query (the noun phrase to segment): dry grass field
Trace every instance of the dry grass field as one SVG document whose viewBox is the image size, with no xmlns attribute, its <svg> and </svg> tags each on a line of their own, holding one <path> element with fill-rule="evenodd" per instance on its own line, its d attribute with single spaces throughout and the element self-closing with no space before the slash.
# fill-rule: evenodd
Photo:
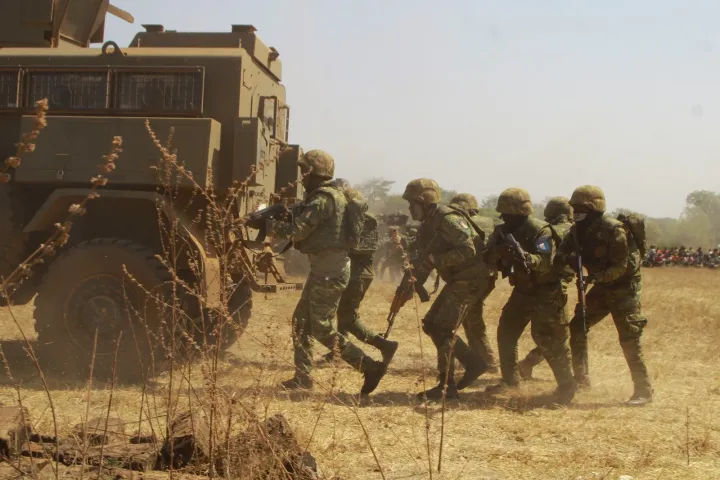
<svg viewBox="0 0 720 480">
<path fill-rule="evenodd" d="M 720 356 L 720 272 L 668 268 L 645 271 L 644 309 L 650 321 L 643 344 L 656 393 L 655 402 L 646 408 L 627 408 L 622 403 L 632 394 L 632 386 L 612 322 L 608 317 L 590 333 L 590 356 L 593 390 L 579 393 L 574 404 L 566 409 L 546 408 L 542 396 L 555 388 L 549 368 L 544 364 L 536 370 L 537 380 L 525 383 L 518 391 L 498 398 L 485 395 L 484 386 L 497 380 L 497 375 L 485 375 L 457 401 L 447 403 L 444 413 L 441 405 L 415 401 L 415 392 L 433 383 L 434 350 L 427 337 L 419 333 L 418 320 L 430 304 L 407 304 L 399 316 L 392 336 L 402 343 L 388 374 L 368 402 L 358 405 L 357 397 L 362 381 L 347 365 L 316 367 L 317 385 L 313 393 L 285 393 L 275 385 L 292 374 L 289 318 L 298 296 L 255 297 L 255 313 L 248 331 L 233 349 L 242 361 L 240 367 L 223 363 L 219 381 L 226 391 L 232 391 L 243 406 L 261 417 L 283 412 L 299 436 L 317 458 L 324 477 L 350 479 L 621 479 L 720 479 L 720 374 L 717 367 Z M 81 422 L 85 412 L 85 384 L 49 378 L 61 433 Z M 15 357 L 12 372 L 22 383 L 22 399 L 40 430 L 53 430 L 47 397 L 32 367 Z M 361 311 L 365 321 L 378 330 L 383 329 L 394 286 L 376 281 Z M 114 392 L 112 413 L 137 423 L 141 397 L 139 387 L 118 387 Z M 500 310 L 510 291 L 504 282 L 488 300 L 486 314 L 493 343 Z M 110 390 L 98 385 L 90 400 L 90 416 L 105 412 Z M 18 339 L 18 331 L 5 312 L 1 318 L 3 340 Z M 17 403 L 17 395 L 7 378 L 0 389 L 0 403 Z M 32 333 L 29 307 L 16 310 L 24 328 Z M 527 331 L 521 342 L 521 355 L 534 346 Z M 161 393 L 153 406 L 160 417 L 164 414 Z M 10 342 L 2 342 L 7 353 L 23 354 Z M 155 392 L 163 392 L 165 377 L 152 384 Z M 199 390 L 203 386 L 201 372 L 192 380 Z M 443 439 L 441 473 L 438 469 L 441 435 Z M 318 344 L 316 359 L 327 351 Z"/>
</svg>

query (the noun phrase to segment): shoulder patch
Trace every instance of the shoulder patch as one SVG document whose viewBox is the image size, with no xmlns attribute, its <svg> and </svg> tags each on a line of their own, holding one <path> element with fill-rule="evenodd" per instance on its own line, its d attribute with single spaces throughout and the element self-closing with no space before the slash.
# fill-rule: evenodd
<svg viewBox="0 0 720 480">
<path fill-rule="evenodd" d="M 459 221 L 459 225 L 464 229 L 468 229 L 469 227 L 469 226 L 465 220 L 466 219 L 462 219 Z"/>
<path fill-rule="evenodd" d="M 552 237 L 548 236 L 544 236 L 537 239 L 535 245 L 539 253 L 547 253 L 552 251 Z"/>
</svg>

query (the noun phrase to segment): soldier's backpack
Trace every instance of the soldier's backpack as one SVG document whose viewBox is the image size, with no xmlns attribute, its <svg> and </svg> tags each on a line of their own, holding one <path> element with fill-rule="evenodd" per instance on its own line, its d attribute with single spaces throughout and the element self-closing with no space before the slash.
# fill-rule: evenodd
<svg viewBox="0 0 720 480">
<path fill-rule="evenodd" d="M 360 196 L 350 195 L 346 192 L 347 204 L 343 220 L 344 243 L 349 251 L 360 252 L 374 252 L 379 246 L 379 232 L 377 219 L 372 215 L 368 213 L 368 205 Z"/>
<path fill-rule="evenodd" d="M 468 224 L 476 233 L 473 241 L 476 251 L 476 256 L 482 258 L 483 253 L 487 250 L 487 241 L 489 236 L 485 230 L 476 223 L 468 213 L 463 210 L 450 204 L 447 208 L 451 211 L 459 214 L 466 220 Z"/>
<path fill-rule="evenodd" d="M 621 213 L 617 215 L 617 220 L 623 223 L 632 236 L 640 252 L 641 258 L 644 258 L 646 253 L 647 247 L 645 224 L 644 218 L 638 214 L 632 213 L 627 214 Z"/>
</svg>

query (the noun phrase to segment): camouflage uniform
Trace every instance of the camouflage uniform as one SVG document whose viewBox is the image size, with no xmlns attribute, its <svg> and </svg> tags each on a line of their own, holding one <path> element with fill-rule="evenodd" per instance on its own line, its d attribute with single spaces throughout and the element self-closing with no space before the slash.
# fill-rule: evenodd
<svg viewBox="0 0 720 480">
<path fill-rule="evenodd" d="M 401 234 L 398 226 L 392 226 L 388 228 L 389 237 L 384 243 L 381 249 L 380 277 L 383 277 L 386 270 L 389 271 L 391 282 L 396 282 L 398 277 L 402 275 L 405 256 L 409 249 L 407 236 Z"/>
<path fill-rule="evenodd" d="M 425 213 L 416 238 L 418 252 L 427 252 L 427 260 L 420 259 L 420 264 L 415 266 L 414 274 L 421 286 L 434 268 L 446 283 L 422 321 L 423 330 L 432 340 L 437 350 L 437 366 L 438 386 L 420 394 L 430 399 L 440 399 L 445 388 L 449 398 L 457 397 L 457 390 L 466 387 L 487 370 L 487 364 L 473 352 L 463 340 L 457 336 L 456 332 L 465 310 L 483 300 L 485 292 L 481 278 L 487 275 L 487 267 L 477 254 L 475 241 L 478 236 L 463 214 L 456 210 L 438 204 L 439 198 L 439 188 L 436 182 L 428 179 L 418 179 L 409 183 L 402 197 L 409 202 L 422 203 Z M 454 376 L 454 361 L 455 357 L 465 366 L 465 374 L 456 386 Z"/>
<path fill-rule="evenodd" d="M 486 268 L 486 274 L 478 277 L 478 289 L 483 292 L 481 299 L 470 307 L 463 321 L 463 328 L 470 347 L 488 366 L 488 370 L 493 373 L 498 371 L 494 353 L 488 338 L 486 324 L 483 317 L 484 299 L 494 290 L 497 276 L 497 270 Z M 484 235 L 483 248 L 494 229 L 494 223 L 492 218 L 479 215 L 479 205 L 476 198 L 469 194 L 457 194 L 450 202 L 450 207 L 459 209 L 470 215 L 470 220 L 481 229 Z"/>
<path fill-rule="evenodd" d="M 574 265 L 576 248 L 575 242 L 576 238 L 582 255 L 583 264 L 588 273 L 588 282 L 594 285 L 586 294 L 586 326 L 588 330 L 608 315 L 612 315 L 619 336 L 619 340 L 634 383 L 634 393 L 628 403 L 634 405 L 643 405 L 652 400 L 652 388 L 642 352 L 641 341 L 642 332 L 647 324 L 647 319 L 641 312 L 642 279 L 640 270 L 641 262 L 639 249 L 632 235 L 620 221 L 603 215 L 605 211 L 605 199 L 602 190 L 597 187 L 586 185 L 576 189 L 570 201 L 576 212 L 576 221 L 560 248 L 556 261 L 559 266 Z M 589 385 L 588 366 L 585 362 L 587 353 L 587 339 L 582 327 L 582 316 L 578 305 L 571 323 L 571 345 L 575 378 L 581 384 Z M 577 214 L 588 216 L 581 221 Z"/>
<path fill-rule="evenodd" d="M 553 197 L 548 202 L 545 208 L 544 213 L 545 220 L 550 225 L 556 245 L 559 247 L 572 225 L 572 216 L 573 212 L 568 199 L 564 197 Z M 522 378 L 532 378 L 532 371 L 534 367 L 541 363 L 544 359 L 541 347 L 536 347 L 529 352 L 524 359 L 519 362 L 519 370 Z M 574 270 L 566 265 L 559 273 L 560 275 L 563 292 L 567 293 L 568 288 L 575 278 Z"/>
<path fill-rule="evenodd" d="M 312 174 L 323 179 L 316 188 L 309 192 L 303 206 L 291 223 L 271 221 L 269 231 L 277 237 L 291 239 L 299 251 L 308 255 L 311 270 L 293 315 L 293 333 L 295 376 L 282 384 L 287 388 L 307 388 L 312 386 L 311 374 L 312 364 L 312 338 L 316 339 L 328 349 L 337 349 L 342 359 L 366 376 L 362 393 L 366 394 L 374 389 L 385 371 L 385 366 L 368 356 L 344 336 L 333 329 L 332 321 L 336 314 L 340 299 L 349 282 L 350 276 L 350 264 L 347 250 L 343 238 L 343 218 L 347 200 L 343 192 L 330 181 L 334 171 L 334 163 L 327 153 L 313 150 L 306 153 L 298 163 L 302 169 L 312 167 Z"/>
<path fill-rule="evenodd" d="M 359 312 L 360 305 L 374 279 L 373 257 L 378 247 L 377 226 L 375 222 L 371 232 L 366 229 L 359 245 L 349 252 L 350 264 L 350 275 L 349 282 L 340 299 L 337 313 L 338 323 L 338 332 L 344 335 L 351 334 L 359 340 L 380 350 L 383 356 L 383 360 L 386 365 L 390 363 L 398 347 L 398 343 L 387 339 L 377 334 L 361 322 Z M 346 186 L 345 191 L 346 196 L 350 195 L 360 199 L 360 193 Z M 332 357 L 335 351 L 331 351 L 328 359 Z"/>
<path fill-rule="evenodd" d="M 552 264 L 556 249 L 550 226 L 546 222 L 530 217 L 532 206 L 528 192 L 520 189 L 507 189 L 499 196 L 497 209 L 503 216 L 504 224 L 497 227 L 489 242 L 489 261 L 503 260 L 498 265 L 510 278 L 510 282 L 514 287 L 509 299 L 503 309 L 499 322 L 497 337 L 502 377 L 501 383 L 488 389 L 495 392 L 507 386 L 517 386 L 520 380 L 517 357 L 518 340 L 529 323 L 533 339 L 541 349 L 553 372 L 558 385 L 559 403 L 569 403 L 573 398 L 576 386 L 572 374 L 568 344 L 568 322 L 566 310 L 567 296 L 563 291 L 559 277 Z M 523 251 L 523 261 L 529 269 L 529 275 L 522 269 L 522 265 L 503 244 L 501 236 L 509 233 L 513 235 Z"/>
</svg>

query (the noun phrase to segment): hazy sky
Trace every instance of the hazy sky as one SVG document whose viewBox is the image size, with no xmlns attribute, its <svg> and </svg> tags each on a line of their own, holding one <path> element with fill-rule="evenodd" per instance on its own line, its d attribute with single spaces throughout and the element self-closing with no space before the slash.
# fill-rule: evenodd
<svg viewBox="0 0 720 480">
<path fill-rule="evenodd" d="M 412 178 L 424 176 L 436 179 L 444 188 L 466 191 L 482 197 L 512 186 L 525 187 L 537 201 L 549 195 L 569 195 L 576 186 L 590 182 L 604 188 L 610 208 L 622 206 L 655 216 L 677 216 L 682 210 L 686 194 L 695 189 L 720 190 L 720 3 L 716 0 L 554 1 L 384 0 L 345 1 L 279 0 L 113 0 L 114 4 L 133 13 L 137 22 L 131 26 L 111 16 L 105 37 L 126 46 L 143 23 L 159 23 L 180 31 L 229 31 L 231 24 L 254 24 L 262 41 L 279 50 L 291 113 L 290 140 L 306 149 L 322 148 L 336 157 L 336 174 L 356 182 L 377 175 L 397 181 L 398 192 Z"/>
</svg>

